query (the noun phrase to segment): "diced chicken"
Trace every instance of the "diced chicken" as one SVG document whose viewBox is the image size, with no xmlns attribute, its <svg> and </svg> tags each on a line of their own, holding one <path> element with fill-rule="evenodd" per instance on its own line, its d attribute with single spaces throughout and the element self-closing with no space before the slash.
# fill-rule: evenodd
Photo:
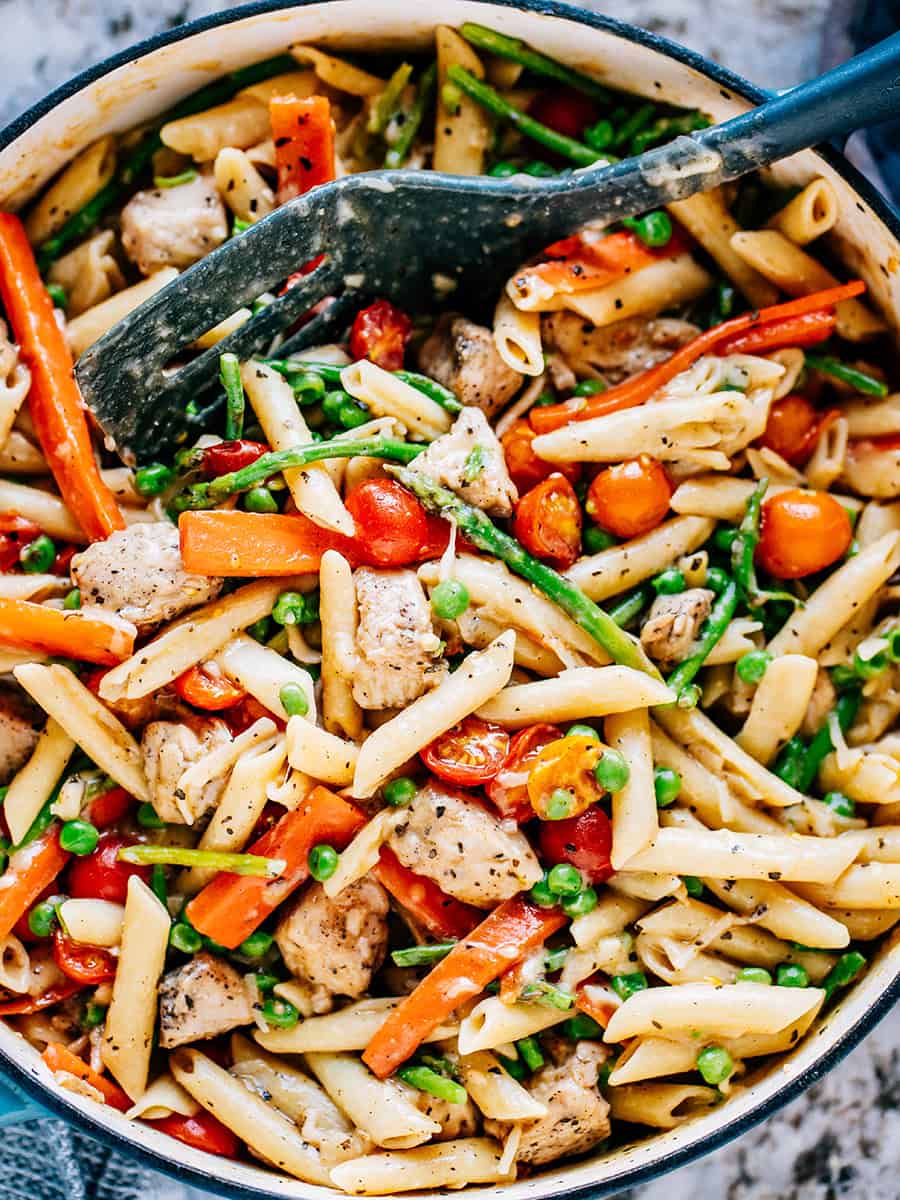
<svg viewBox="0 0 900 1200">
<path fill-rule="evenodd" d="M 450 431 L 434 440 L 425 452 L 414 460 L 411 469 L 454 491 L 469 503 L 494 516 L 507 518 L 512 515 L 514 505 L 518 498 L 517 490 L 509 475 L 502 446 L 481 410 L 467 407 L 460 413 Z"/>
<path fill-rule="evenodd" d="M 409 1097 L 423 1113 L 441 1126 L 441 1132 L 432 1136 L 434 1141 L 444 1141 L 473 1136 L 478 1132 L 478 1112 L 471 1100 L 456 1104 L 433 1096 L 423 1091 L 415 1091 Z"/>
<path fill-rule="evenodd" d="M 606 1138 L 610 1133 L 609 1105 L 597 1088 L 600 1068 L 609 1056 L 609 1050 L 598 1042 L 582 1041 L 554 1054 L 554 1062 L 541 1068 L 526 1085 L 532 1096 L 546 1105 L 549 1110 L 546 1116 L 522 1125 L 522 1135 L 516 1161 L 536 1166 L 548 1163 L 562 1157 L 584 1153 Z M 490 1119 L 485 1121 L 485 1133 L 503 1139 L 511 1126 L 506 1122 Z"/>
<path fill-rule="evenodd" d="M 672 668 L 687 657 L 698 634 L 711 609 L 714 593 L 706 588 L 690 588 L 682 593 L 674 595 L 661 595 L 656 598 L 641 631 L 641 642 L 648 655 L 658 662 L 663 671 Z"/>
<path fill-rule="evenodd" d="M 546 315 L 542 321 L 542 331 L 546 348 L 556 348 L 578 377 L 594 377 L 601 374 L 609 383 L 615 383 L 668 359 L 674 351 L 701 331 L 689 322 L 673 318 L 631 317 L 599 328 L 571 311 L 562 310 Z"/>
<path fill-rule="evenodd" d="M 72 578 L 81 591 L 83 602 L 105 608 L 132 622 L 140 632 L 145 632 L 187 610 L 215 598 L 221 589 L 224 580 L 189 573 L 182 563 L 177 526 L 164 522 L 139 523 L 114 533 L 104 541 L 95 542 L 72 559 Z"/>
<path fill-rule="evenodd" d="M 159 985 L 160 1047 L 170 1049 L 195 1041 L 211 1038 L 253 1022 L 253 1009 L 241 976 L 233 966 L 205 952 L 196 955 L 186 964 L 164 976 Z"/>
<path fill-rule="evenodd" d="M 542 872 L 538 859 L 523 834 L 459 792 L 433 781 L 420 791 L 403 813 L 403 819 L 389 839 L 389 844 L 403 864 L 414 872 L 431 878 L 450 896 L 483 908 L 491 907 L 530 887 L 541 878 Z"/>
<path fill-rule="evenodd" d="M 505 363 L 497 351 L 491 329 L 477 324 L 458 314 L 448 313 L 440 318 L 433 333 L 423 344 L 419 352 L 419 366 L 422 371 L 453 391 L 463 404 L 477 407 L 491 416 L 506 404 L 522 384 L 523 376 Z"/>
<path fill-rule="evenodd" d="M 900 496 L 900 447 L 884 448 L 871 440 L 861 439 L 849 443 L 839 484 L 851 489 L 862 496 L 885 500 L 893 500 Z"/>
<path fill-rule="evenodd" d="M 837 693 L 828 671 L 823 668 L 819 668 L 814 686 L 800 732 L 807 737 L 813 737 L 825 723 L 836 702 Z"/>
<path fill-rule="evenodd" d="M 353 696 L 363 709 L 398 708 L 408 704 L 440 681 L 446 668 L 439 656 L 441 644 L 433 629 L 430 605 L 415 572 L 408 570 L 381 570 L 361 568 L 354 572 L 359 619 L 356 637 L 357 654 L 353 674 Z"/>
<path fill-rule="evenodd" d="M 192 804 L 178 785 L 185 770 L 216 748 L 230 741 L 231 735 L 223 720 L 197 718 L 188 723 L 181 721 L 155 721 L 145 728 L 141 741 L 144 771 L 149 786 L 152 806 L 160 819 L 169 823 L 194 823 L 217 803 L 225 784 L 224 778 L 211 780 Z"/>
<path fill-rule="evenodd" d="M 194 263 L 224 242 L 229 232 L 225 208 L 210 176 L 199 175 L 194 181 L 171 188 L 161 188 L 137 192 L 121 212 L 122 244 L 127 255 L 139 268 L 144 275 L 150 275 L 164 267 L 184 268 Z"/>
<path fill-rule="evenodd" d="M 288 968 L 298 980 L 330 998 L 334 996 L 357 998 L 368 990 L 374 972 L 383 964 L 388 942 L 388 897 L 381 885 L 371 877 L 365 877 L 345 888 L 334 898 L 327 896 L 320 884 L 314 883 L 306 890 L 281 919 L 275 931 L 275 939 Z M 317 1012 L 331 1006 L 316 1004 Z"/>
<path fill-rule="evenodd" d="M 20 692 L 11 688 L 0 688 L 0 786 L 6 785 L 30 757 L 36 745 L 43 720 L 43 714 L 29 703 Z"/>
</svg>

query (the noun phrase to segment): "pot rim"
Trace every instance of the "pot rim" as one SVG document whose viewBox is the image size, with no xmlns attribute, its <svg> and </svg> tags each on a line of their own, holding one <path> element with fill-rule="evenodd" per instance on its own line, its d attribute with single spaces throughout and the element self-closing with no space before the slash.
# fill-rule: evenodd
<svg viewBox="0 0 900 1200">
<path fill-rule="evenodd" d="M 745 1113 L 726 1120 L 704 1140 L 667 1153 L 665 1159 L 625 1168 L 602 1181 L 565 1188 L 554 1193 L 561 1200 L 585 1197 L 602 1200 L 625 1188 L 651 1181 L 710 1154 L 761 1123 L 794 1100 L 843 1060 L 900 1000 L 900 972 L 871 1006 L 809 1066 Z M 270 1193 L 217 1173 L 211 1158 L 209 1171 L 175 1161 L 141 1142 L 137 1126 L 133 1137 L 110 1127 L 102 1117 L 75 1109 L 0 1046 L 0 1063 L 14 1085 L 45 1109 L 150 1168 L 233 1200 L 258 1200 Z M 167 46 L 244 19 L 295 8 L 340 3 L 344 0 L 254 0 L 149 36 L 74 75 L 15 118 L 0 133 L 1 152 L 62 103 L 119 68 Z M 590 26 L 676 60 L 754 104 L 763 103 L 772 93 L 700 54 L 665 37 L 611 17 L 557 0 L 478 0 L 486 6 L 523 10 Z M 836 149 L 827 144 L 814 149 L 854 190 L 889 231 L 900 241 L 900 212 Z"/>
</svg>

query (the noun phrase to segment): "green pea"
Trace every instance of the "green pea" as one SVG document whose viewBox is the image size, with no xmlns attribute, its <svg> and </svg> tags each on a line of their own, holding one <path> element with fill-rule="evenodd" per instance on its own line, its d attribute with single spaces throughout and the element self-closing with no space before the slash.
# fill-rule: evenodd
<svg viewBox="0 0 900 1200">
<path fill-rule="evenodd" d="M 172 948 L 182 953 L 190 955 L 198 953 L 204 945 L 203 938 L 195 929 L 183 922 L 176 922 L 171 928 L 169 936 L 169 943 Z"/>
<path fill-rule="evenodd" d="M 86 1029 L 93 1029 L 103 1024 L 107 1011 L 107 1006 L 92 1002 L 88 1002 L 85 1006 L 84 1014 L 82 1020 L 82 1026 Z"/>
<path fill-rule="evenodd" d="M 258 990 L 263 993 L 271 992 L 277 984 L 281 982 L 278 976 L 264 972 L 257 972 L 254 978 Z"/>
<path fill-rule="evenodd" d="M 583 130 L 583 139 L 586 144 L 596 151 L 602 151 L 610 147 L 614 137 L 614 128 L 610 120 L 602 119 Z"/>
<path fill-rule="evenodd" d="M 554 167 L 544 161 L 536 160 L 526 164 L 522 169 L 522 173 L 526 174 L 533 177 L 544 178 L 555 177 L 558 173 Z"/>
<path fill-rule="evenodd" d="M 396 807 L 402 807 L 412 802 L 418 791 L 415 781 L 409 777 L 402 776 L 392 780 L 383 787 L 383 795 L 386 802 L 390 805 Z"/>
<path fill-rule="evenodd" d="M 435 586 L 431 594 L 431 606 L 434 613 L 438 618 L 446 620 L 455 620 L 467 610 L 470 604 L 470 594 L 467 587 L 459 581 L 451 579 L 441 581 Z"/>
<path fill-rule="evenodd" d="M 646 989 L 649 985 L 646 976 L 643 972 L 634 972 L 632 973 L 612 976 L 611 983 L 613 989 L 622 1000 L 626 1000 L 635 993 Z"/>
<path fill-rule="evenodd" d="M 585 379 L 578 382 L 572 392 L 573 397 L 588 397 L 607 391 L 607 384 L 602 379 Z"/>
<path fill-rule="evenodd" d="M 33 907 L 28 916 L 28 928 L 33 935 L 40 938 L 49 937 L 57 924 L 57 909 L 65 897 L 56 896 L 40 902 Z"/>
<path fill-rule="evenodd" d="M 46 574 L 51 570 L 56 556 L 56 547 L 53 541 L 45 534 L 41 534 L 31 542 L 22 547 L 19 556 L 20 564 L 24 572 L 31 574 Z"/>
<path fill-rule="evenodd" d="M 300 684 L 293 682 L 288 682 L 281 687 L 279 693 L 279 699 L 285 712 L 289 716 L 306 716 L 309 711 L 309 702 L 305 691 Z"/>
<path fill-rule="evenodd" d="M 307 407 L 321 401 L 325 395 L 326 387 L 324 379 L 320 376 L 311 372 L 303 372 L 298 375 L 290 377 L 290 381 L 295 400 L 300 407 Z"/>
<path fill-rule="evenodd" d="M 731 581 L 727 572 L 719 567 L 713 566 L 708 568 L 705 583 L 708 588 L 718 595 L 726 588 Z"/>
<path fill-rule="evenodd" d="M 551 794 L 546 804 L 546 820 L 560 820 L 571 816 L 575 803 L 575 798 L 569 790 L 562 788 L 555 788 Z"/>
<path fill-rule="evenodd" d="M 671 219 L 665 211 L 657 210 L 638 218 L 627 218 L 622 221 L 623 225 L 637 234 L 638 238 L 650 247 L 657 248 L 667 245 L 673 234 Z"/>
<path fill-rule="evenodd" d="M 64 822 L 61 828 L 59 836 L 60 847 L 64 850 L 77 856 L 84 856 L 93 852 L 97 845 L 99 838 L 99 832 L 95 826 L 89 822 L 79 819 Z"/>
<path fill-rule="evenodd" d="M 744 682 L 751 685 L 757 684 L 762 680 L 773 656 L 765 650 L 758 649 L 745 653 L 737 662 L 735 668 L 739 678 Z"/>
<path fill-rule="evenodd" d="M 533 407 L 543 407 L 552 405 L 557 402 L 556 396 L 550 391 L 543 391 L 537 398 L 534 403 Z"/>
<path fill-rule="evenodd" d="M 261 514 L 277 513 L 279 509 L 278 503 L 269 488 L 264 486 L 257 486 L 246 492 L 243 498 L 243 506 L 246 512 Z"/>
<path fill-rule="evenodd" d="M 340 405 L 338 412 L 338 420 L 341 426 L 346 429 L 358 428 L 370 420 L 370 414 L 367 408 L 356 400 L 351 398 Z"/>
<path fill-rule="evenodd" d="M 698 1053 L 696 1063 L 697 1069 L 706 1083 L 712 1086 L 718 1086 L 729 1078 L 734 1068 L 732 1057 L 725 1048 L 717 1046 L 708 1046 Z"/>
<path fill-rule="evenodd" d="M 624 756 L 618 751 L 614 749 L 605 749 L 594 769 L 595 777 L 602 788 L 611 793 L 620 792 L 630 780 L 630 768 Z"/>
<path fill-rule="evenodd" d="M 298 1009 L 287 1001 L 272 996 L 266 999 L 262 1007 L 262 1017 L 267 1023 L 276 1027 L 286 1029 L 294 1027 L 298 1023 L 300 1015 Z"/>
<path fill-rule="evenodd" d="M 704 892 L 704 886 L 700 878 L 693 876 L 683 876 L 682 880 L 689 896 L 693 898 L 701 898 Z"/>
<path fill-rule="evenodd" d="M 683 572 L 675 568 L 668 568 L 651 580 L 654 590 L 660 595 L 673 595 L 682 593 L 688 588 Z"/>
<path fill-rule="evenodd" d="M 318 615 L 318 594 L 314 593 L 308 596 L 295 592 L 288 591 L 283 593 L 278 597 L 272 612 L 272 618 L 278 625 L 304 624 L 316 619 Z"/>
<path fill-rule="evenodd" d="M 547 908 L 554 907 L 558 904 L 558 896 L 550 889 L 546 875 L 543 879 L 535 883 L 530 890 L 529 895 L 532 901 L 541 907 Z"/>
<path fill-rule="evenodd" d="M 674 802 L 680 793 L 682 782 L 680 775 L 671 768 L 657 766 L 654 770 L 654 788 L 657 806 L 661 808 L 667 807 Z"/>
<path fill-rule="evenodd" d="M 776 985 L 784 987 L 790 987 L 805 988 L 809 986 L 809 974 L 803 966 L 793 963 L 783 963 L 776 966 Z"/>
<path fill-rule="evenodd" d="M 170 468 L 162 464 L 157 463 L 136 469 L 134 473 L 134 486 L 139 495 L 146 497 L 152 497 L 162 494 L 170 487 L 174 479 L 174 473 Z"/>
<path fill-rule="evenodd" d="M 488 172 L 489 176 L 497 178 L 508 178 L 518 173 L 520 169 L 516 164 L 506 161 L 499 161 L 492 166 Z"/>
<path fill-rule="evenodd" d="M 582 538 L 584 552 L 591 554 L 599 553 L 616 544 L 616 538 L 598 525 L 589 525 L 584 530 Z"/>
<path fill-rule="evenodd" d="M 248 958 L 262 958 L 269 952 L 274 940 L 273 936 L 262 929 L 258 929 L 251 934 L 238 946 L 237 953 Z"/>
<path fill-rule="evenodd" d="M 601 1038 L 603 1034 L 603 1029 L 596 1020 L 585 1013 L 579 1013 L 563 1022 L 561 1028 L 564 1035 L 573 1040 L 579 1040 L 593 1038 Z"/>
<path fill-rule="evenodd" d="M 79 588 L 74 588 L 69 591 L 64 599 L 63 604 L 64 609 L 68 611 L 73 611 L 81 608 L 81 593 Z"/>
<path fill-rule="evenodd" d="M 561 905 L 565 914 L 572 918 L 584 915 L 594 910 L 598 902 L 598 894 L 592 886 L 586 886 L 576 896 L 564 898 Z"/>
<path fill-rule="evenodd" d="M 162 829 L 166 827 L 166 822 L 159 817 L 151 803 L 147 802 L 143 802 L 138 808 L 137 813 L 137 821 L 140 826 L 147 829 Z"/>
<path fill-rule="evenodd" d="M 739 531 L 736 527 L 723 527 L 716 530 L 713 536 L 713 542 L 716 548 L 726 553 L 730 553 L 735 539 L 738 535 Z"/>
<path fill-rule="evenodd" d="M 596 730 L 590 726 L 585 724 L 573 724 L 565 733 L 565 737 L 588 737 L 595 741 L 599 742 L 600 738 Z"/>
<path fill-rule="evenodd" d="M 331 877 L 337 869 L 339 860 L 338 854 L 332 846 L 324 843 L 320 843 L 312 847 L 307 858 L 310 873 L 315 880 L 323 882 Z"/>
<path fill-rule="evenodd" d="M 348 393 L 342 390 L 334 390 L 326 394 L 322 400 L 321 405 L 323 414 L 327 420 L 335 424 L 339 423 L 339 417 L 341 406 L 347 401 L 351 399 Z"/>
<path fill-rule="evenodd" d="M 772 984 L 772 976 L 770 972 L 763 967 L 743 967 L 738 973 L 737 978 L 737 982 L 741 982 L 761 984 L 767 986 Z"/>
<path fill-rule="evenodd" d="M 829 999 L 836 989 L 847 985 L 854 980 L 867 963 L 865 957 L 857 951 L 851 951 L 842 955 L 821 984 L 826 993 L 826 999 Z"/>
<path fill-rule="evenodd" d="M 569 864 L 561 863 L 552 867 L 548 873 L 547 882 L 549 888 L 555 895 L 573 897 L 581 891 L 583 886 L 583 879 L 577 868 Z"/>
<path fill-rule="evenodd" d="M 46 289 L 52 300 L 55 307 L 65 310 L 67 303 L 67 295 L 63 286 L 58 283 L 51 282 L 46 285 Z"/>
</svg>

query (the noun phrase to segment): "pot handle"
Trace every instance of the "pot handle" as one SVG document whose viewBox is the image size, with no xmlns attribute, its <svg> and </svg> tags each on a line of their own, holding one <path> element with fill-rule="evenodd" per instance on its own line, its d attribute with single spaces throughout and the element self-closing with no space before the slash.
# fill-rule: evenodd
<svg viewBox="0 0 900 1200">
<path fill-rule="evenodd" d="M 28 1098 L 0 1074 L 0 1129 L 14 1125 L 21 1124 L 52 1116 L 48 1111 L 31 1102 Z"/>
</svg>

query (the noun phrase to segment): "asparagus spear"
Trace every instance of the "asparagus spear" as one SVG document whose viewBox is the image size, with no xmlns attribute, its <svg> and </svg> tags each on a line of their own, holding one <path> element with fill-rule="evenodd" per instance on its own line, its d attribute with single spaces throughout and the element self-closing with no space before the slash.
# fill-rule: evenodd
<svg viewBox="0 0 900 1200">
<path fill-rule="evenodd" d="M 432 63 L 423 73 L 419 81 L 415 100 L 396 142 L 387 152 L 384 165 L 388 168 L 399 168 L 405 162 L 416 135 L 435 94 L 437 79 L 437 63 Z"/>
<path fill-rule="evenodd" d="M 805 357 L 806 366 L 832 377 L 851 386 L 859 393 L 880 397 L 888 395 L 888 387 L 883 381 L 832 356 L 821 356 L 807 353 Z"/>
<path fill-rule="evenodd" d="M 519 39 L 506 36 L 481 25 L 467 22 L 462 25 L 460 32 L 464 38 L 479 49 L 520 64 L 536 74 L 555 79 L 599 101 L 608 101 L 611 95 L 605 87 L 592 78 L 564 65 L 556 60 L 532 49 Z"/>
<path fill-rule="evenodd" d="M 223 871 L 243 876 L 252 876 L 274 878 L 280 876 L 286 870 L 286 860 L 255 855 L 179 847 L 142 844 L 124 847 L 116 855 L 120 861 L 140 865 L 167 865 Z"/>
<path fill-rule="evenodd" d="M 226 421 L 225 436 L 226 440 L 240 439 L 242 435 L 245 409 L 245 396 L 240 371 L 240 364 L 236 355 L 231 352 L 220 355 L 220 380 L 226 392 Z"/>
<path fill-rule="evenodd" d="M 834 748 L 829 721 L 825 721 L 808 745 L 797 785 L 803 793 L 808 793 L 823 760 Z M 841 694 L 837 699 L 834 710 L 837 716 L 838 725 L 843 733 L 847 732 L 857 716 L 861 703 L 862 695 L 860 689 L 852 689 Z"/>
<path fill-rule="evenodd" d="M 690 687 L 694 678 L 703 665 L 712 650 L 722 637 L 736 611 L 740 595 L 739 584 L 732 579 L 717 598 L 706 622 L 696 651 L 678 665 L 666 681 L 668 686 L 679 696 L 679 703 L 689 706 Z"/>
</svg>

